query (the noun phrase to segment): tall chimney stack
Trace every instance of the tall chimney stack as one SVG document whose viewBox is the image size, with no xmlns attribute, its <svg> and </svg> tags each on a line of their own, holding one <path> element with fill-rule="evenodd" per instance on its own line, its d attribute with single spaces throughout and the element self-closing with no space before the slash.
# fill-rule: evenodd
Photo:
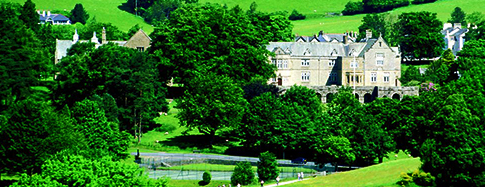
<svg viewBox="0 0 485 187">
<path fill-rule="evenodd" d="M 106 35 L 106 31 L 104 26 L 103 28 L 102 33 L 102 44 L 103 44 L 107 43 Z"/>
</svg>

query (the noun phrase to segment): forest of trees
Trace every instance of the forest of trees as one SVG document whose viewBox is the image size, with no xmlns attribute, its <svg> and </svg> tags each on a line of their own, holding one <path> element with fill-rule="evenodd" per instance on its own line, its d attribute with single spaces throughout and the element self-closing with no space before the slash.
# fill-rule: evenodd
<svg viewBox="0 0 485 187">
<path fill-rule="evenodd" d="M 167 11 L 164 19 L 150 36 L 152 40 L 151 48 L 144 52 L 109 44 L 97 48 L 91 43 L 78 43 L 68 50 L 68 56 L 54 66 L 52 56 L 56 38 L 71 37 L 63 32 L 73 33 L 73 27 L 63 28 L 37 24 L 34 4 L 29 0 L 23 5 L 0 2 L 0 53 L 5 55 L 0 56 L 0 137 L 6 137 L 0 144 L 0 174 L 21 174 L 21 178 L 12 186 L 42 185 L 47 186 L 117 186 L 121 184 L 131 186 L 168 186 L 167 179 L 149 179 L 138 166 L 119 162 L 126 157 L 131 138 L 159 126 L 152 120 L 168 109 L 167 96 L 167 83 L 172 78 L 186 91 L 176 99 L 181 125 L 212 137 L 211 146 L 215 137 L 225 133 L 240 141 L 241 146 L 227 150 L 240 155 L 261 155 L 261 165 L 267 165 L 266 170 L 257 170 L 268 179 L 274 179 L 272 170 L 277 170 L 273 160 L 283 157 L 305 156 L 319 163 L 337 163 L 366 166 L 380 162 L 391 152 L 401 150 L 421 159 L 423 171 L 435 176 L 437 186 L 485 186 L 485 166 L 485 74 L 485 22 L 482 15 L 472 13 L 466 20 L 475 25 L 457 59 L 450 50 L 442 52 L 443 42 L 438 29 L 442 26 L 435 14 L 427 12 L 404 13 L 393 19 L 384 14 L 365 16 L 360 30 L 371 29 L 388 40 L 391 45 L 401 45 L 404 55 L 412 60 L 440 56 L 439 60 L 433 61 L 424 75 L 419 74 L 416 68 L 410 67 L 401 78 L 403 84 L 421 85 L 420 96 L 406 96 L 399 100 L 378 97 L 371 103 L 362 104 L 355 97 L 351 88 L 343 87 L 325 105 L 314 91 L 304 86 L 293 86 L 281 95 L 276 86 L 267 84 L 267 80 L 274 76 L 275 67 L 269 64 L 267 56 L 274 55 L 264 47 L 269 41 L 289 41 L 293 40 L 291 23 L 285 15 L 258 12 L 255 5 L 245 11 L 238 7 L 229 8 L 218 5 L 189 2 L 178 4 L 176 9 Z M 82 34 L 111 25 L 88 20 Z M 113 27 L 110 37 L 124 38 L 128 35 Z M 40 91 L 35 87 L 47 87 L 48 91 Z M 411 47 L 420 40 L 420 48 Z M 56 74 L 57 80 L 45 80 Z M 133 129 L 143 129 L 134 135 Z M 150 5 L 144 11 L 150 11 Z"/>
</svg>

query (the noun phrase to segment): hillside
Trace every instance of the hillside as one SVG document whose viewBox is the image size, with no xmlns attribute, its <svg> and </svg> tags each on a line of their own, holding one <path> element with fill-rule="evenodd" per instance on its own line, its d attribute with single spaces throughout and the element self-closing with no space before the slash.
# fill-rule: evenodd
<svg viewBox="0 0 485 187">
<path fill-rule="evenodd" d="M 150 25 L 144 22 L 143 18 L 137 17 L 134 15 L 118 8 L 121 4 L 126 2 L 126 0 L 86 0 L 70 1 L 48 0 L 31 0 L 36 4 L 36 8 L 40 10 L 64 10 L 68 11 L 72 10 L 77 3 L 82 3 L 84 7 L 90 16 L 90 19 L 96 16 L 96 20 L 100 22 L 106 22 L 111 23 L 116 26 L 121 30 L 127 32 L 133 25 L 138 24 L 142 27 L 145 32 L 150 33 L 153 31 L 153 26 Z M 8 2 L 12 2 L 17 3 L 24 4 L 25 0 L 5 0 Z"/>
<path fill-rule="evenodd" d="M 342 33 L 346 31 L 357 31 L 358 28 L 364 15 L 344 16 L 331 16 L 335 13 L 338 14 L 343 10 L 345 5 L 350 0 L 322 0 L 318 1 L 310 0 L 302 0 L 298 1 L 288 0 L 224 0 L 199 0 L 200 3 L 212 2 L 231 7 L 238 5 L 245 10 L 249 9 L 250 4 L 254 1 L 258 5 L 257 10 L 266 12 L 279 11 L 285 11 L 290 12 L 295 9 L 307 16 L 307 19 L 299 21 L 293 21 L 294 27 L 293 33 L 301 35 L 310 35 L 315 34 L 322 30 L 327 33 Z M 106 0 L 102 1 L 94 0 L 65 1 L 49 0 L 33 0 L 36 5 L 37 9 L 54 10 L 71 10 L 77 2 L 81 2 L 91 16 L 96 16 L 96 19 L 101 22 L 110 22 L 124 31 L 126 31 L 138 22 L 148 34 L 154 30 L 152 26 L 144 22 L 142 18 L 133 15 L 117 8 L 127 0 Z M 419 5 L 412 5 L 390 11 L 391 14 L 398 15 L 404 12 L 421 11 L 428 11 L 437 13 L 439 19 L 444 22 L 448 20 L 453 9 L 458 6 L 462 8 L 467 13 L 471 13 L 476 11 L 485 13 L 485 9 L 481 6 L 476 5 L 485 5 L 485 0 L 439 0 L 434 3 Z M 11 2 L 15 2 L 23 4 L 26 0 L 6 0 Z"/>
<path fill-rule="evenodd" d="M 330 16 L 326 13 L 338 13 L 342 11 L 345 5 L 349 0 L 322 0 L 318 1 L 310 0 L 302 0 L 298 1 L 286 0 L 269 0 L 271 1 L 252 0 L 201 0 L 198 2 L 211 2 L 223 4 L 226 4 L 230 7 L 234 6 L 239 3 L 240 7 L 244 9 L 249 9 L 250 4 L 254 1 L 258 4 L 257 9 L 261 11 L 286 11 L 290 12 L 295 9 L 307 16 L 307 19 L 293 22 L 294 26 L 294 33 L 298 33 L 300 35 L 310 35 L 318 33 L 318 31 L 322 30 L 327 33 L 342 33 L 346 31 L 357 31 L 358 28 L 364 15 L 344 16 Z M 485 0 L 438 0 L 437 2 L 428 4 L 416 5 L 412 5 L 390 11 L 391 14 L 398 15 L 404 12 L 421 11 L 428 11 L 437 13 L 438 18 L 444 22 L 448 20 L 453 9 L 458 6 L 462 8 L 466 13 L 479 12 L 485 13 L 483 6 L 476 6 L 479 5 L 485 5 Z"/>
<path fill-rule="evenodd" d="M 284 186 L 291 187 L 303 186 L 312 187 L 322 186 L 331 187 L 343 187 L 376 186 L 400 186 L 396 184 L 400 179 L 400 175 L 403 171 L 404 173 L 411 172 L 415 170 L 419 167 L 421 163 L 419 158 L 409 158 L 405 159 L 400 159 L 387 162 L 351 171 L 338 173 L 329 175 L 324 177 L 318 177 L 313 179 L 291 184 Z"/>
</svg>

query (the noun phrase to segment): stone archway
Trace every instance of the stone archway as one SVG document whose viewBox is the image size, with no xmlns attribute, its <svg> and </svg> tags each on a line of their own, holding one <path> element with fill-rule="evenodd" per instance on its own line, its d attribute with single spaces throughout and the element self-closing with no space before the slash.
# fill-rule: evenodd
<svg viewBox="0 0 485 187">
<path fill-rule="evenodd" d="M 364 96 L 364 103 L 368 103 L 372 102 L 372 95 L 370 93 L 366 93 Z"/>
<path fill-rule="evenodd" d="M 400 100 L 401 96 L 397 93 L 396 93 L 392 95 L 392 99 L 395 99 Z"/>
<path fill-rule="evenodd" d="M 321 102 L 324 102 L 323 98 L 321 93 L 317 92 L 316 93 L 317 97 L 319 98 Z"/>
<path fill-rule="evenodd" d="M 358 101 L 359 99 L 359 94 L 357 93 L 355 93 L 355 97 Z"/>
</svg>

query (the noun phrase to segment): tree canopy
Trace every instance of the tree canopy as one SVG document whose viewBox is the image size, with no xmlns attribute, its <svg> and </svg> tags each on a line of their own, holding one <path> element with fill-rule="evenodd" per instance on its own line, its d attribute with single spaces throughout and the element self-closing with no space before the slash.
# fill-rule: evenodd
<svg viewBox="0 0 485 187">
<path fill-rule="evenodd" d="M 86 24 L 87 20 L 89 19 L 89 15 L 81 3 L 79 3 L 75 5 L 74 9 L 71 10 L 71 14 L 70 21 L 74 24 L 78 22 L 83 23 L 81 24 Z"/>
</svg>

